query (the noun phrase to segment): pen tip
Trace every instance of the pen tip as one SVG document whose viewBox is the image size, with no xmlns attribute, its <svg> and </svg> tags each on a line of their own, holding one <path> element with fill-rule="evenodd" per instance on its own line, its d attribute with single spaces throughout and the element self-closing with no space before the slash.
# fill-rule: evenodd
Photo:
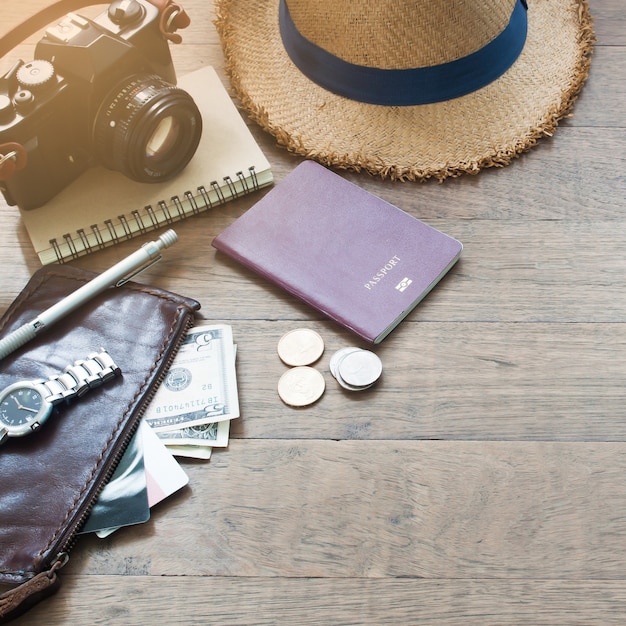
<svg viewBox="0 0 626 626">
<path fill-rule="evenodd" d="M 178 237 L 175 231 L 171 229 L 169 229 L 159 237 L 160 241 L 162 242 L 164 247 L 166 248 L 172 245 L 177 241 Z"/>
</svg>

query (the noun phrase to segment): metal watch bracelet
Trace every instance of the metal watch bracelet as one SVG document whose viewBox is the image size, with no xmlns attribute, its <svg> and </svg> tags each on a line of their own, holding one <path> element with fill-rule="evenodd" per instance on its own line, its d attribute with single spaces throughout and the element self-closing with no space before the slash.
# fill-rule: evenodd
<svg viewBox="0 0 626 626">
<path fill-rule="evenodd" d="M 95 388 L 119 375 L 121 371 L 106 350 L 102 349 L 101 351 L 90 354 L 87 358 L 75 361 L 73 365 L 68 366 L 61 375 L 50 376 L 47 380 L 41 379 L 32 382 L 42 385 L 50 394 L 44 398 L 53 405 L 84 395 L 89 390 Z"/>
</svg>

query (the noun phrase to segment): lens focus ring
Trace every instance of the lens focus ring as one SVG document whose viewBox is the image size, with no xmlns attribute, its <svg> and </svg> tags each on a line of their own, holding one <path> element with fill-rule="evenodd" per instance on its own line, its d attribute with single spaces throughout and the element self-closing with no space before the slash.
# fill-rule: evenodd
<svg viewBox="0 0 626 626">
<path fill-rule="evenodd" d="M 94 145 L 96 153 L 102 164 L 111 169 L 119 171 L 134 180 L 142 182 L 160 182 L 176 176 L 194 156 L 202 131 L 202 120 L 199 110 L 188 93 L 155 75 L 136 75 L 121 82 L 104 98 L 95 120 L 94 131 Z"/>
</svg>

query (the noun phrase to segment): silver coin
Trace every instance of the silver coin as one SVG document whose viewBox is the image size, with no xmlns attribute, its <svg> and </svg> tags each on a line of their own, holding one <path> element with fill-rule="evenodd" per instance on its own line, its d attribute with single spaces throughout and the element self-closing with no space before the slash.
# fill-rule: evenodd
<svg viewBox="0 0 626 626">
<path fill-rule="evenodd" d="M 338 371 L 336 378 L 339 385 L 343 388 L 349 391 L 355 392 L 362 391 L 371 387 L 374 383 L 369 384 L 364 386 L 357 386 L 348 384 L 341 376 Z"/>
<path fill-rule="evenodd" d="M 278 342 L 277 350 L 279 356 L 284 363 L 291 366 L 303 366 L 312 364 L 319 359 L 324 350 L 324 342 L 322 338 L 316 331 L 306 328 L 300 328 L 285 333 Z"/>
<path fill-rule="evenodd" d="M 361 348 L 349 346 L 341 349 L 337 351 L 332 355 L 330 360 L 329 365 L 330 370 L 333 377 L 337 378 L 338 366 L 342 359 L 348 354 L 356 351 L 361 350 Z"/>
<path fill-rule="evenodd" d="M 382 363 L 379 357 L 373 352 L 366 350 L 359 350 L 346 355 L 338 365 L 338 373 L 346 384 L 354 387 L 365 388 L 372 385 L 378 380 L 382 373 Z"/>
<path fill-rule="evenodd" d="M 308 366 L 297 366 L 286 371 L 281 377 L 278 383 L 278 393 L 283 402 L 291 406 L 298 407 L 302 407 L 313 403 L 319 399 L 325 390 L 325 381 L 323 375 L 317 370 Z"/>
</svg>

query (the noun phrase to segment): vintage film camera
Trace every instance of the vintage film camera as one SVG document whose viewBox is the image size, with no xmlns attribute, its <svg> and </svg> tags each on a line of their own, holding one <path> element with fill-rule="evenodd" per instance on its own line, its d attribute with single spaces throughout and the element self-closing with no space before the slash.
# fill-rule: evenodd
<svg viewBox="0 0 626 626">
<path fill-rule="evenodd" d="M 88 168 L 98 164 L 119 171 L 131 179 L 142 182 L 160 182 L 176 176 L 194 156 L 202 131 L 202 116 L 190 95 L 175 86 L 176 79 L 168 42 L 164 35 L 162 8 L 153 0 L 116 0 L 92 21 L 70 12 L 57 24 L 48 28 L 36 47 L 33 61 L 19 61 L 0 81 L 0 141 L 5 159 L 13 158 L 17 165 L 11 175 L 0 181 L 0 188 L 8 204 L 27 210 L 43 205 Z"/>
</svg>

